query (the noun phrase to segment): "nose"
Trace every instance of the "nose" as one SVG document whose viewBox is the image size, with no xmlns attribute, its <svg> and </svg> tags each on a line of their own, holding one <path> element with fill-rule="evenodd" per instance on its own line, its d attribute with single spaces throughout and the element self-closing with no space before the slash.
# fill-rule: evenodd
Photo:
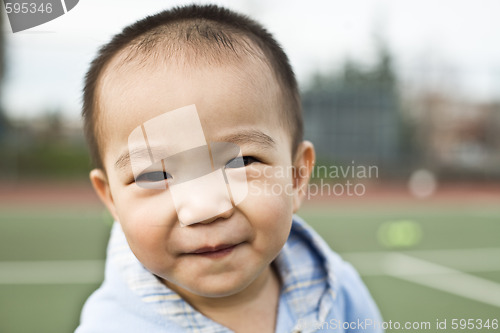
<svg viewBox="0 0 500 333">
<path fill-rule="evenodd" d="M 170 190 L 181 226 L 185 226 L 197 223 L 210 223 L 220 217 L 229 216 L 232 214 L 233 207 L 221 169 L 197 178 L 178 184 L 171 186 Z"/>
<path fill-rule="evenodd" d="M 214 222 L 219 219 L 227 219 L 231 217 L 233 215 L 234 211 L 234 207 L 231 207 L 230 209 L 218 215 L 208 219 L 198 222 L 198 224 L 209 224 Z"/>
</svg>

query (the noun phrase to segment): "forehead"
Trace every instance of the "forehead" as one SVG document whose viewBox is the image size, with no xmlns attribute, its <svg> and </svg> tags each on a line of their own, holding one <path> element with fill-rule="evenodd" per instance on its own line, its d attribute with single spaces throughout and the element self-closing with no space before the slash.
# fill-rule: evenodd
<svg viewBox="0 0 500 333">
<path fill-rule="evenodd" d="M 243 58 L 223 64 L 198 63 L 190 64 L 184 61 L 167 62 L 153 59 L 141 64 L 134 62 L 120 66 L 124 59 L 119 56 L 108 67 L 102 77 L 97 91 L 99 106 L 98 124 L 100 128 L 103 155 L 104 160 L 120 153 L 127 141 L 128 135 L 136 128 L 145 122 L 166 112 L 188 105 L 195 104 L 206 136 L 212 139 L 229 134 L 239 128 L 243 130 L 256 129 L 269 133 L 276 129 L 281 113 L 281 90 L 270 69 L 263 61 L 249 57 Z"/>
</svg>

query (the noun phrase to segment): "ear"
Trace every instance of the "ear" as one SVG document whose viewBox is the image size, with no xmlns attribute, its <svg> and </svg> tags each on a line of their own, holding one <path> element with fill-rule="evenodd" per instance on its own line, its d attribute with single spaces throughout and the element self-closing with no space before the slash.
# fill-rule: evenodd
<svg viewBox="0 0 500 333">
<path fill-rule="evenodd" d="M 94 189 L 100 199 L 105 205 L 113 217 L 115 221 L 118 221 L 118 217 L 116 212 L 116 208 L 114 202 L 107 177 L 105 173 L 102 169 L 93 169 L 90 173 L 90 179 Z"/>
<path fill-rule="evenodd" d="M 312 143 L 308 141 L 302 141 L 298 147 L 297 150 L 293 166 L 294 166 L 293 182 L 294 182 L 293 210 L 294 214 L 300 207 L 302 203 L 307 192 L 307 188 L 311 174 L 312 173 L 315 161 L 315 152 L 314 147 Z"/>
</svg>

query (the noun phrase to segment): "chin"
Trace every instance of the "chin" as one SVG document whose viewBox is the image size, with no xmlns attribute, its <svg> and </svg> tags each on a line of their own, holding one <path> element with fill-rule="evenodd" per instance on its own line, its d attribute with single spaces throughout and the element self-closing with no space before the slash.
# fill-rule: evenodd
<svg viewBox="0 0 500 333">
<path fill-rule="evenodd" d="M 208 276 L 200 278 L 191 285 L 189 291 L 203 297 L 218 298 L 232 296 L 237 294 L 243 291 L 255 281 L 259 275 L 255 272 L 243 271 L 238 272 L 234 272 L 227 274 Z"/>
<path fill-rule="evenodd" d="M 199 296 L 213 298 L 218 298 L 231 296 L 236 294 L 245 289 L 252 281 L 247 282 L 249 283 L 237 282 L 229 282 L 223 279 L 216 279 L 220 281 L 209 281 L 213 279 L 209 279 L 200 284 L 198 284 L 193 288 L 189 288 L 188 290 L 193 293 Z"/>
</svg>

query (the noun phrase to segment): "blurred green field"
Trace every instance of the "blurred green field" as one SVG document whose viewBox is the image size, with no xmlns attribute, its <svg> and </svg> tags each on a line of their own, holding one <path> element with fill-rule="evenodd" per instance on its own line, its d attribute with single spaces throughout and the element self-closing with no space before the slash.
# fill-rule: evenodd
<svg viewBox="0 0 500 333">
<path fill-rule="evenodd" d="M 495 295 L 500 289 L 500 256 L 494 256 L 500 250 L 500 205 L 484 204 L 452 204 L 442 205 L 430 202 L 423 202 L 412 204 L 380 203 L 365 204 L 333 202 L 320 204 L 314 203 L 307 204 L 300 213 L 327 241 L 334 249 L 352 261 L 359 271 L 378 304 L 386 321 L 413 322 L 417 321 L 430 322 L 434 332 L 436 319 L 447 320 L 447 329 L 441 332 L 451 331 L 451 320 L 455 318 L 500 319 L 500 306 L 489 304 L 487 300 L 473 299 L 429 285 L 434 278 L 457 283 L 464 283 L 463 290 L 485 290 Z M 106 244 L 111 224 L 110 218 L 100 206 L 76 207 L 37 206 L 27 209 L 0 204 L 0 333 L 24 332 L 48 333 L 71 332 L 77 327 L 81 307 L 88 296 L 98 286 L 101 279 Z M 412 244 L 398 243 L 399 235 L 392 247 L 381 241 L 381 226 L 407 220 L 418 227 L 419 238 L 410 238 Z M 408 258 L 409 275 L 404 272 L 391 273 L 390 267 L 380 258 Z M 430 272 L 412 275 L 411 268 L 418 269 L 430 267 Z M 454 269 L 450 272 L 439 272 L 443 267 Z M 404 256 L 386 256 L 395 252 Z M 379 267 L 383 263 L 388 275 Z M 465 333 L 479 330 L 458 330 Z M 480 331 L 500 331 L 484 328 Z M 58 270 L 64 274 L 53 276 Z M 55 262 L 53 271 L 50 265 Z"/>
</svg>

